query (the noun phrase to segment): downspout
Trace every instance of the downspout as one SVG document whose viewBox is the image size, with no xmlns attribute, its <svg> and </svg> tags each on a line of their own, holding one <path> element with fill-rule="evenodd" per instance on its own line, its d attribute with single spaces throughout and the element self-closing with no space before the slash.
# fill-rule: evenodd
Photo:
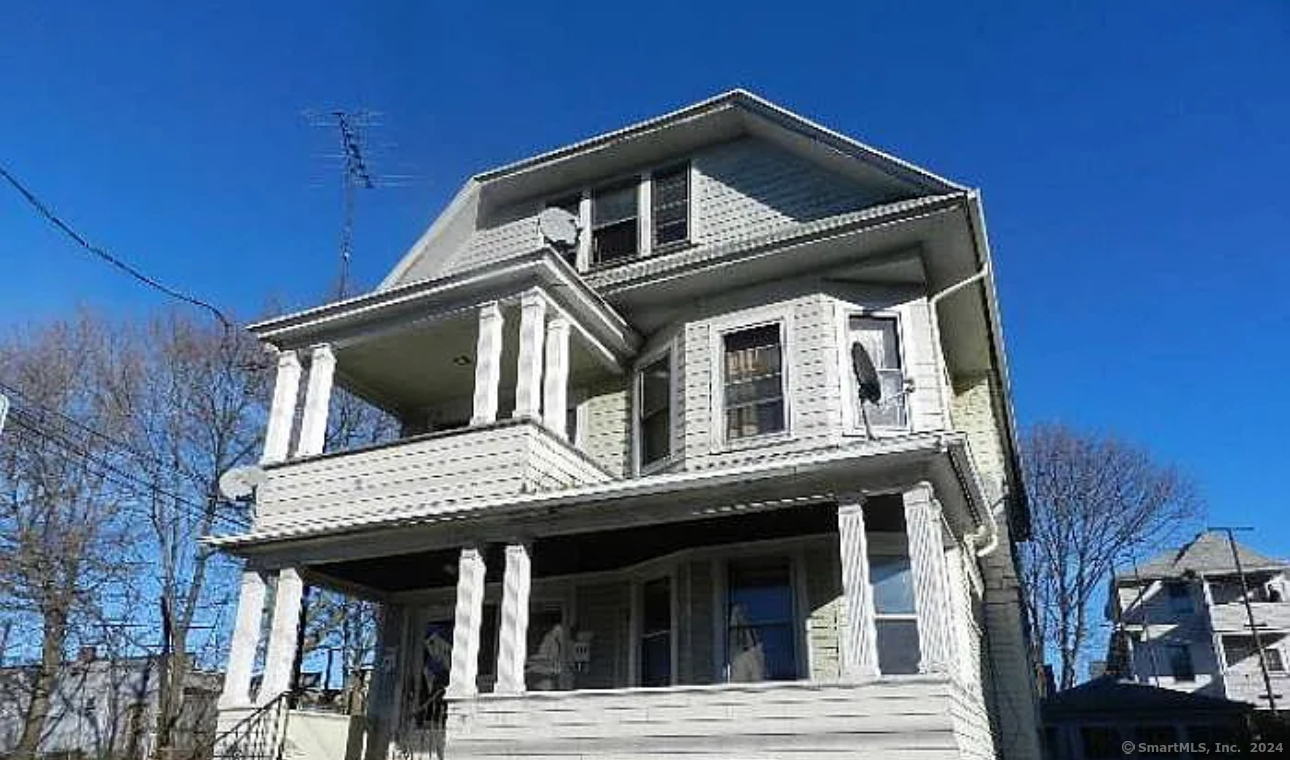
<svg viewBox="0 0 1290 760">
<path fill-rule="evenodd" d="M 988 256 L 978 271 L 964 279 L 945 288 L 931 296 L 928 301 L 930 322 L 932 330 L 934 344 L 942 357 L 940 377 L 944 412 L 953 428 L 954 423 L 951 402 L 953 391 L 950 383 L 948 363 L 943 360 L 945 355 L 939 323 L 938 307 L 945 298 L 975 283 L 984 281 L 991 273 L 991 264 Z M 1002 506 L 1003 501 L 1002 499 L 986 508 L 987 522 L 976 531 L 965 537 L 969 551 L 974 551 L 977 558 L 984 558 L 996 550 L 999 542 L 999 534 L 995 511 Z M 977 542 L 985 541 L 981 548 L 976 548 Z"/>
</svg>

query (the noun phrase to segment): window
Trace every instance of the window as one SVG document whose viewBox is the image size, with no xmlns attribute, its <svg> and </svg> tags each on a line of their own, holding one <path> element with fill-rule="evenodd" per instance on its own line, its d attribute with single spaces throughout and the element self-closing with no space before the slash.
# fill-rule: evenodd
<svg viewBox="0 0 1290 760">
<path fill-rule="evenodd" d="M 771 680 L 791 680 L 797 678 L 795 632 L 790 565 L 786 558 L 733 561 L 729 567 L 726 617 L 727 623 L 727 640 L 726 659 L 727 681 L 744 682 Z"/>
<path fill-rule="evenodd" d="M 1173 643 L 1165 646 L 1171 674 L 1178 681 L 1194 681 L 1196 676 L 1189 645 L 1180 643 Z"/>
<path fill-rule="evenodd" d="M 1240 637 L 1224 637 L 1222 641 L 1227 667 L 1233 667 L 1245 660 L 1251 660 L 1251 667 L 1257 667 L 1256 653 L 1257 649 L 1253 637 L 1244 636 Z M 1285 672 L 1284 661 L 1281 650 L 1268 646 L 1265 639 L 1263 649 L 1264 662 L 1270 672 Z"/>
<path fill-rule="evenodd" d="M 592 260 L 594 264 L 603 264 L 635 256 L 638 251 L 638 182 L 634 178 L 631 182 L 605 189 L 594 191 L 592 197 Z"/>
<path fill-rule="evenodd" d="M 849 317 L 849 346 L 861 346 L 876 371 L 880 394 L 878 403 L 862 401 L 855 371 L 852 371 L 852 396 L 857 423 L 864 426 L 901 427 L 906 426 L 905 379 L 902 368 L 897 318 L 866 315 Z"/>
<path fill-rule="evenodd" d="M 1140 744 L 1150 745 L 1151 750 L 1146 754 L 1151 757 L 1182 757 L 1181 750 L 1178 746 L 1178 733 L 1173 725 L 1165 724 L 1151 724 L 1137 727 L 1135 733 L 1136 741 Z"/>
<path fill-rule="evenodd" d="M 1085 726 L 1080 729 L 1081 742 L 1083 746 L 1083 756 L 1092 759 L 1121 758 L 1126 755 L 1122 750 L 1119 732 L 1114 727 L 1106 726 Z"/>
<path fill-rule="evenodd" d="M 1190 589 L 1187 583 L 1174 581 L 1165 584 L 1167 595 L 1169 612 L 1177 614 L 1189 614 L 1194 611 Z"/>
<path fill-rule="evenodd" d="M 918 672 L 920 653 L 910 562 L 908 556 L 872 556 L 870 560 L 871 583 L 874 595 L 879 671 L 884 674 L 910 674 Z"/>
<path fill-rule="evenodd" d="M 726 439 L 732 440 L 782 431 L 786 428 L 782 364 L 782 352 L 779 323 L 726 333 L 723 337 L 724 363 L 724 407 Z"/>
<path fill-rule="evenodd" d="M 670 580 L 665 577 L 645 583 L 642 589 L 642 622 L 640 648 L 640 686 L 666 686 L 671 684 L 671 630 L 672 626 Z"/>
<path fill-rule="evenodd" d="M 682 243 L 689 239 L 689 166 L 687 164 L 667 170 L 655 173 L 652 178 L 652 200 L 653 246 L 657 249 Z"/>
<path fill-rule="evenodd" d="M 671 373 L 670 354 L 666 354 L 644 367 L 640 372 L 637 402 L 640 455 L 639 462 L 642 467 L 667 458 L 671 452 Z"/>
</svg>

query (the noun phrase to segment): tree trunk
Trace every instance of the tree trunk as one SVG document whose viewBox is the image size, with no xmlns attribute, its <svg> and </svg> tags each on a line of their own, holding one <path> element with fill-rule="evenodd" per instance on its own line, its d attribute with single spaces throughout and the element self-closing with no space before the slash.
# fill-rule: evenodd
<svg viewBox="0 0 1290 760">
<path fill-rule="evenodd" d="M 51 706 L 51 692 L 61 667 L 67 632 L 67 612 L 60 607 L 45 612 L 43 623 L 41 659 L 33 678 L 30 702 L 23 717 L 22 731 L 12 756 L 20 760 L 28 760 L 36 756 Z"/>
</svg>

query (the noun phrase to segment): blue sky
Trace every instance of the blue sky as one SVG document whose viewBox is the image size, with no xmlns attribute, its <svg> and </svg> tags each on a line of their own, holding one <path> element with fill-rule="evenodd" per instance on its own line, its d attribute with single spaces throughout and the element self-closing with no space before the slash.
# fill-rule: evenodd
<svg viewBox="0 0 1290 760">
<path fill-rule="evenodd" d="M 1124 435 L 1195 474 L 1209 499 L 1213 522 L 1256 525 L 1263 550 L 1290 556 L 1281 433 L 1290 426 L 1286 388 L 1290 270 L 1285 231 L 1290 212 L 1281 182 L 1290 170 L 1290 3 L 1274 0 L 1225 3 L 1172 1 L 1128 3 L 840 3 L 834 4 L 542 3 L 4 3 L 0 19 L 0 159 L 93 239 L 159 277 L 249 317 L 271 298 L 295 307 L 317 302 L 333 278 L 340 203 L 332 133 L 308 126 L 303 110 L 364 107 L 384 114 L 369 141 L 377 175 L 411 175 L 402 185 L 369 191 L 358 200 L 355 273 L 370 285 L 392 266 L 468 174 L 656 114 L 740 85 L 848 134 L 985 191 L 1020 420 L 1056 420 Z M 49 318 L 82 303 L 134 313 L 157 307 L 162 300 L 73 249 L 6 189 L 0 195 L 0 325 Z"/>
</svg>

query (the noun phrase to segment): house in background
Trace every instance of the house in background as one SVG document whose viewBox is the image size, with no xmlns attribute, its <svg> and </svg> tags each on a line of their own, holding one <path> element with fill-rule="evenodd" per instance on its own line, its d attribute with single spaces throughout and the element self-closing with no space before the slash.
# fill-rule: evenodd
<svg viewBox="0 0 1290 760">
<path fill-rule="evenodd" d="M 279 355 L 253 528 L 209 543 L 246 560 L 220 720 L 241 736 L 258 722 L 299 720 L 278 698 L 289 687 L 302 583 L 339 589 L 383 604 L 382 640 L 368 703 L 366 757 L 783 757 L 1035 758 L 1040 753 L 1034 671 L 1014 564 L 1014 543 L 1027 535 L 1005 358 L 979 194 L 831 131 L 746 92 L 734 91 L 669 114 L 473 177 L 375 292 L 258 324 L 251 329 Z M 332 452 L 322 445 L 334 384 L 398 416 L 405 435 L 386 444 Z M 265 613 L 271 615 L 263 684 L 252 694 L 251 671 Z"/>
<path fill-rule="evenodd" d="M 63 664 L 54 682 L 49 710 L 38 751 L 43 755 L 52 755 L 144 760 L 152 757 L 159 700 L 159 663 L 156 657 L 101 658 L 89 647 L 75 660 Z M 184 686 L 182 711 L 173 733 L 173 744 L 179 756 L 208 744 L 216 728 L 216 703 L 221 690 L 221 674 L 199 670 L 189 670 Z M 33 668 L 21 665 L 0 667 L 0 755 L 9 756 L 22 734 L 24 712 L 29 701 Z"/>
<path fill-rule="evenodd" d="M 1108 671 L 1144 684 L 1251 703 L 1262 710 L 1271 707 L 1256 644 L 1256 632 L 1277 707 L 1285 708 L 1290 697 L 1290 678 L 1285 671 L 1290 652 L 1290 563 L 1270 558 L 1236 543 L 1245 580 L 1244 589 L 1227 535 L 1219 532 L 1204 532 L 1178 550 L 1157 556 L 1136 569 L 1114 575 L 1107 612 L 1114 626 L 1108 658 Z"/>
<path fill-rule="evenodd" d="M 1161 757 L 1184 758 L 1219 756 L 1245 757 L 1250 735 L 1248 717 L 1253 708 L 1250 704 L 1129 682 L 1107 674 L 1047 697 L 1042 702 L 1046 757 L 1050 760 L 1097 760 L 1132 757 Z M 1161 749 L 1172 745 L 1191 745 L 1171 751 Z M 1134 745 L 1131 752 L 1125 752 L 1126 742 Z"/>
</svg>

